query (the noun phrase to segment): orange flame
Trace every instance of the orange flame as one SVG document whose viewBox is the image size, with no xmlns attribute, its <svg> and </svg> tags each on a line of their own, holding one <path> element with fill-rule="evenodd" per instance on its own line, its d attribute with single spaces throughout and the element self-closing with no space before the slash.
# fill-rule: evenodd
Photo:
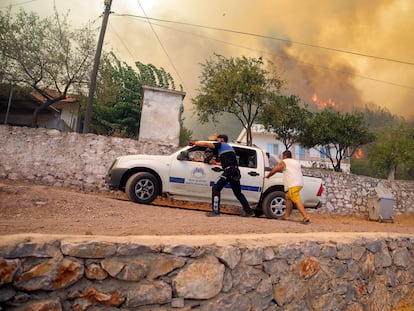
<svg viewBox="0 0 414 311">
<path fill-rule="evenodd" d="M 317 93 L 314 93 L 311 98 L 314 103 L 315 103 L 318 108 L 318 109 L 322 110 L 328 107 L 336 107 L 338 106 L 336 102 L 333 99 L 329 98 L 325 101 L 320 100 L 316 94 Z"/>
<path fill-rule="evenodd" d="M 360 148 L 358 148 L 355 153 L 354 156 L 357 159 L 361 159 L 365 158 L 365 156 L 363 150 Z"/>
</svg>

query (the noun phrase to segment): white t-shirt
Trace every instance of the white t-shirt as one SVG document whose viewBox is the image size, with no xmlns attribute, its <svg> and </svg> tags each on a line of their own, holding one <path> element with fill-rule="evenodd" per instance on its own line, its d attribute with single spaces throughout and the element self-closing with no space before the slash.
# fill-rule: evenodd
<svg viewBox="0 0 414 311">
<path fill-rule="evenodd" d="M 291 188 L 295 186 L 303 186 L 304 185 L 303 176 L 300 163 L 296 160 L 291 158 L 282 159 L 286 167 L 284 168 L 283 173 L 283 177 L 285 188 L 286 191 Z"/>
</svg>

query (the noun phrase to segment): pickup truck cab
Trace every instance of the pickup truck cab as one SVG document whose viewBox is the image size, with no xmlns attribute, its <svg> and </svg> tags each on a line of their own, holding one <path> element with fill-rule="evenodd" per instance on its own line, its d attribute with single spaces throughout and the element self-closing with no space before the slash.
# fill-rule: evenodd
<svg viewBox="0 0 414 311">
<path fill-rule="evenodd" d="M 170 155 L 127 155 L 116 158 L 110 168 L 106 177 L 106 181 L 111 189 L 124 191 L 131 201 L 144 204 L 152 203 L 159 195 L 164 195 L 173 199 L 188 201 L 195 201 L 207 203 L 211 203 L 211 188 L 216 180 L 220 175 L 222 170 L 219 164 L 209 164 L 195 160 L 203 157 L 205 148 L 197 146 L 187 146 Z M 264 215 L 269 218 L 281 218 L 285 213 L 285 194 L 282 173 L 277 173 L 268 179 L 263 178 L 269 169 L 266 153 L 260 148 L 231 143 L 236 153 L 241 174 L 241 185 L 243 193 L 257 216 Z M 321 205 L 320 198 L 323 190 L 321 178 L 304 176 L 304 186 L 301 192 L 301 198 L 306 208 L 317 208 Z M 221 196 L 221 204 L 240 206 L 229 185 L 223 189 Z"/>
</svg>

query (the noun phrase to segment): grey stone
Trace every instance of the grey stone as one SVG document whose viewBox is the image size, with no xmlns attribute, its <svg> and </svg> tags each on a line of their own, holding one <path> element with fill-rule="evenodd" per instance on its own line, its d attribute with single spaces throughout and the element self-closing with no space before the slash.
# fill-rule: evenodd
<svg viewBox="0 0 414 311">
<path fill-rule="evenodd" d="M 337 257 L 337 249 L 335 244 L 328 243 L 330 244 L 326 244 L 322 245 L 321 253 L 322 257 L 329 258 L 333 258 Z"/>
<path fill-rule="evenodd" d="M 132 243 L 128 243 L 126 244 L 121 244 L 118 248 L 117 250 L 117 254 L 123 256 L 130 256 L 139 255 L 152 252 L 153 251 L 150 247 L 142 245 Z"/>
<path fill-rule="evenodd" d="M 133 308 L 147 305 L 158 304 L 163 304 L 170 303 L 172 299 L 172 290 L 170 286 L 166 283 L 162 281 L 154 281 L 152 282 L 148 282 L 140 283 L 133 289 L 127 291 L 125 305 L 126 307 Z"/>
<path fill-rule="evenodd" d="M 349 244 L 339 243 L 337 246 L 337 258 L 340 259 L 351 259 L 352 257 L 352 249 L 350 245 Z"/>
<path fill-rule="evenodd" d="M 161 276 L 163 276 L 176 269 L 184 266 L 186 262 L 185 258 L 181 257 L 166 255 L 152 255 L 150 256 L 145 256 L 144 259 L 147 262 L 151 262 L 148 273 L 146 277 L 149 279 L 155 279 Z"/>
<path fill-rule="evenodd" d="M 214 297 L 221 291 L 225 268 L 223 264 L 210 262 L 194 262 L 184 266 L 172 280 L 173 289 L 177 296 L 188 299 L 208 299 Z"/>
<path fill-rule="evenodd" d="M 240 265 L 232 271 L 233 281 L 233 287 L 238 289 L 240 293 L 244 294 L 252 290 L 256 289 L 262 280 L 267 278 L 268 276 L 260 270 L 259 270 L 247 265 Z"/>
<path fill-rule="evenodd" d="M 176 246 L 167 246 L 163 248 L 163 252 L 168 254 L 172 254 L 178 256 L 182 256 L 184 257 L 191 256 L 193 255 L 195 251 L 194 247 L 191 247 L 182 245 L 178 245 Z"/>
<path fill-rule="evenodd" d="M 8 253 L 3 253 L 0 247 L 0 256 L 7 258 L 27 257 L 50 258 L 56 257 L 61 255 L 59 248 L 59 241 L 53 241 L 46 243 L 35 243 L 33 242 L 21 243 L 17 245 Z"/>
<path fill-rule="evenodd" d="M 241 259 L 241 252 L 239 248 L 232 246 L 223 246 L 225 247 L 218 248 L 215 252 L 215 256 L 228 267 L 233 270 L 239 263 Z"/>
<path fill-rule="evenodd" d="M 242 257 L 241 261 L 245 264 L 250 265 L 259 265 L 263 263 L 263 248 L 257 248 L 253 249 L 247 249 L 242 253 Z"/>
<path fill-rule="evenodd" d="M 32 301 L 25 304 L 14 310 L 17 310 L 15 311 L 24 310 L 48 310 L 59 311 L 63 310 L 62 306 L 58 298 L 51 298 L 49 299 L 33 301 Z"/>
<path fill-rule="evenodd" d="M 232 289 L 233 285 L 233 281 L 231 273 L 229 269 L 226 269 L 224 275 L 223 279 L 223 283 L 222 292 L 225 293 L 229 292 Z"/>
<path fill-rule="evenodd" d="M 265 310 L 270 304 L 273 298 L 273 287 L 269 277 L 268 279 L 263 279 L 261 282 L 254 291 L 248 293 L 252 305 L 252 309 L 255 310 Z"/>
<path fill-rule="evenodd" d="M 82 242 L 75 242 L 63 241 L 61 245 L 61 250 L 64 255 L 83 258 L 103 258 L 114 255 L 116 254 L 117 248 L 115 244 L 107 242 L 94 241 Z"/>
<path fill-rule="evenodd" d="M 250 302 L 247 296 L 235 293 L 236 294 L 230 294 L 219 297 L 213 300 L 203 304 L 200 309 L 202 311 L 248 311 L 252 310 Z"/>
<path fill-rule="evenodd" d="M 137 282 L 143 280 L 148 274 L 150 270 L 150 266 L 151 262 L 142 259 L 132 258 L 113 257 L 111 258 L 102 260 L 101 265 L 104 270 L 111 276 L 120 280 L 129 281 L 133 281 Z"/>
<path fill-rule="evenodd" d="M 351 247 L 352 259 L 358 261 L 359 261 L 363 255 L 366 249 L 365 248 L 365 247 L 358 245 L 354 245 Z"/>
<path fill-rule="evenodd" d="M 393 262 L 396 266 L 407 268 L 410 263 L 408 251 L 406 248 L 398 248 L 392 252 L 392 256 Z"/>
<path fill-rule="evenodd" d="M 263 266 L 266 273 L 270 275 L 279 275 L 287 273 L 289 270 L 289 265 L 283 260 L 271 260 L 273 261 L 264 262 Z"/>
<path fill-rule="evenodd" d="M 301 256 L 302 252 L 302 250 L 298 247 L 293 247 L 291 244 L 289 248 L 287 245 L 282 245 L 275 249 L 275 257 L 281 259 L 295 259 Z"/>
</svg>

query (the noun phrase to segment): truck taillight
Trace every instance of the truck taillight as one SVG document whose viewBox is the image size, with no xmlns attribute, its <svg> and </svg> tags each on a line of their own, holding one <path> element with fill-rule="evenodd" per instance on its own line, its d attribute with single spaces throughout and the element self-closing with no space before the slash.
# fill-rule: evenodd
<svg viewBox="0 0 414 311">
<path fill-rule="evenodd" d="M 320 197 L 321 196 L 323 192 L 323 188 L 322 184 L 321 184 L 317 193 L 317 196 Z"/>
</svg>

